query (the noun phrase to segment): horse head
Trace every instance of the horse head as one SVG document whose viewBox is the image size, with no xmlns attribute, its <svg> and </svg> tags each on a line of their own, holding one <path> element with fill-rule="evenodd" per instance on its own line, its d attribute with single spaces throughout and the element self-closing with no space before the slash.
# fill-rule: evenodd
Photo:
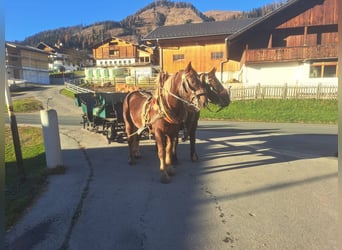
<svg viewBox="0 0 342 250">
<path fill-rule="evenodd" d="M 208 99 L 213 103 L 220 106 L 220 110 L 225 107 L 229 105 L 231 100 L 230 99 L 230 90 L 225 88 L 217 78 L 215 74 L 216 72 L 216 68 L 214 67 L 210 72 L 201 75 L 202 81 L 206 81 Z"/>
<path fill-rule="evenodd" d="M 194 68 L 192 66 L 190 61 L 187 66 L 184 70 L 182 77 L 181 96 L 187 96 L 189 100 L 197 109 L 201 109 L 205 107 L 206 107 L 208 101 L 207 96 L 207 89 L 205 85 L 201 80 L 198 74 Z"/>
</svg>

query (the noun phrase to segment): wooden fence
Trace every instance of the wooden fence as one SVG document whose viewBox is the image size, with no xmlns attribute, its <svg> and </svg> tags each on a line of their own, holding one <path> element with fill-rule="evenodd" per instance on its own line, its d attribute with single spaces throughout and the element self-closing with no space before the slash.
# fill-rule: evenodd
<svg viewBox="0 0 342 250">
<path fill-rule="evenodd" d="M 337 99 L 338 91 L 338 86 L 334 85 L 327 85 L 319 84 L 315 86 L 289 86 L 285 83 L 283 86 L 279 86 L 263 85 L 259 84 L 255 86 L 235 86 L 230 88 L 230 92 L 231 100 L 238 100 L 261 99 L 292 99 L 296 98 L 301 99 Z M 80 86 L 83 81 L 69 81 L 71 82 L 65 82 L 65 87 L 75 93 L 90 92 L 94 92 L 94 91 Z M 142 87 L 148 89 L 155 86 L 155 83 L 149 82 L 146 84 L 129 84 L 121 83 L 128 87 L 132 85 L 138 87 Z M 120 85 L 117 82 L 116 85 Z"/>
<path fill-rule="evenodd" d="M 327 86 L 320 84 L 313 86 L 288 86 L 286 83 L 282 86 L 264 86 L 260 84 L 254 86 L 247 86 L 233 87 L 230 89 L 231 95 L 231 99 L 234 100 L 260 99 L 272 99 L 289 99 L 293 98 L 308 99 L 337 99 L 338 87 L 334 85 L 335 86 Z"/>
</svg>

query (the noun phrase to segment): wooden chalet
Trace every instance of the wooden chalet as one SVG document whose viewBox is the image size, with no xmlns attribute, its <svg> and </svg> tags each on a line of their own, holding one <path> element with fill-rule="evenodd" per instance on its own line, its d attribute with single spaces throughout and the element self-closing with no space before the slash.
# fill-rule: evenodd
<svg viewBox="0 0 342 250">
<path fill-rule="evenodd" d="M 114 67 L 127 66 L 140 64 L 141 65 L 151 64 L 153 61 L 153 51 L 151 48 L 128 42 L 118 38 L 112 37 L 100 43 L 96 44 L 93 48 L 93 56 L 96 61 L 96 66 L 103 67 Z"/>
<path fill-rule="evenodd" d="M 237 78 L 245 84 L 272 84 L 277 83 L 281 84 L 285 83 L 290 84 L 309 84 L 326 83 L 337 84 L 338 40 L 338 0 L 291 0 L 280 8 L 235 33 L 227 38 L 227 60 L 240 63 L 240 71 Z"/>
<path fill-rule="evenodd" d="M 33 83 L 46 84 L 50 84 L 49 77 L 49 57 L 50 53 L 31 46 L 23 45 L 10 42 L 6 42 L 5 46 L 6 52 L 6 65 L 8 80 L 13 82 L 14 81 L 18 82 L 23 81 Z"/>
<path fill-rule="evenodd" d="M 222 22 L 214 22 L 157 27 L 142 40 L 155 44 L 159 48 L 160 66 L 163 70 L 173 73 L 183 68 L 190 60 L 198 72 L 207 72 L 213 67 L 217 68 L 221 81 L 226 82 L 240 82 L 244 84 L 256 84 L 261 83 L 274 84 L 322 83 L 327 82 L 337 84 L 337 4 L 338 0 L 290 0 L 280 8 L 263 17 L 256 19 L 231 20 Z"/>
<path fill-rule="evenodd" d="M 224 75 L 224 79 L 229 79 L 229 73 L 239 71 L 239 63 L 233 61 L 227 62 L 226 57 L 226 38 L 230 35 L 242 29 L 248 25 L 258 20 L 251 17 L 251 19 L 235 19 L 226 21 L 197 23 L 191 23 L 182 25 L 166 26 L 162 26 L 157 28 L 147 35 L 143 40 L 156 46 L 159 48 L 160 68 L 167 72 L 172 73 L 185 68 L 190 60 L 195 69 L 199 72 L 208 72 L 214 67 Z"/>
</svg>

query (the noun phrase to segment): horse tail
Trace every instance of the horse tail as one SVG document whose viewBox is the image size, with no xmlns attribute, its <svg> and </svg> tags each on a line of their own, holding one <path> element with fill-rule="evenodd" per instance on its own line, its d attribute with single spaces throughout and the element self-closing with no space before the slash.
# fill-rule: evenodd
<svg viewBox="0 0 342 250">
<path fill-rule="evenodd" d="M 133 125 L 130 124 L 134 124 L 131 122 L 133 122 L 130 114 L 130 98 L 133 92 L 129 92 L 125 97 L 123 101 L 123 116 L 125 124 L 126 130 L 127 134 L 128 133 L 127 128 L 128 128 Z"/>
</svg>

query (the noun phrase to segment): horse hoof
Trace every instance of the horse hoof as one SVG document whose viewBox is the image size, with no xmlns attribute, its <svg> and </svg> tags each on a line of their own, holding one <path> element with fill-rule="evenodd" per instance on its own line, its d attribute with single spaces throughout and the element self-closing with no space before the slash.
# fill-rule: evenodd
<svg viewBox="0 0 342 250">
<path fill-rule="evenodd" d="M 160 181 L 162 184 L 166 184 L 170 183 L 170 178 L 168 174 L 166 173 L 162 173 L 161 176 Z"/>
<path fill-rule="evenodd" d="M 192 162 L 195 162 L 199 160 L 197 159 L 199 159 L 197 154 L 193 154 L 191 158 Z"/>
<path fill-rule="evenodd" d="M 141 153 L 139 151 L 135 153 L 134 156 L 137 160 L 138 159 L 142 157 Z"/>
<path fill-rule="evenodd" d="M 175 175 L 175 170 L 173 166 L 168 166 L 166 169 L 166 170 L 168 174 L 168 175 L 173 176 Z"/>
<path fill-rule="evenodd" d="M 179 163 L 179 162 L 177 158 L 172 158 L 171 163 L 171 165 L 178 165 Z"/>
<path fill-rule="evenodd" d="M 135 165 L 136 163 L 137 162 L 131 159 L 129 159 L 128 162 L 129 165 Z"/>
</svg>

